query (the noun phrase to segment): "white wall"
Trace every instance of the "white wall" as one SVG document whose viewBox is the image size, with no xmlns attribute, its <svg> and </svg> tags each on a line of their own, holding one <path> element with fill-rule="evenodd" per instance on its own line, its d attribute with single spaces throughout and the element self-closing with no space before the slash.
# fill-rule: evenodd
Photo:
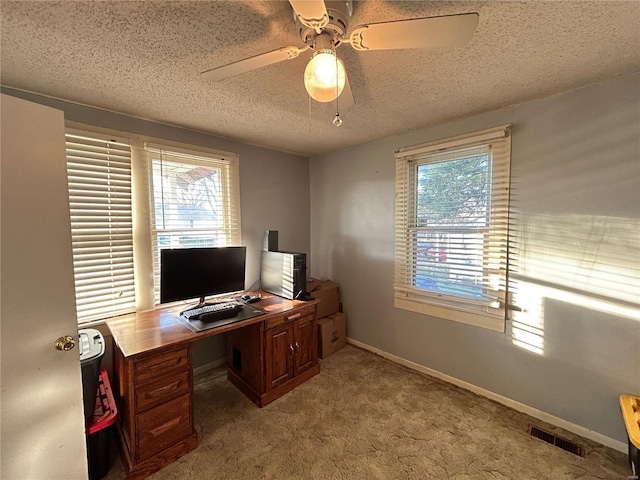
<svg viewBox="0 0 640 480">
<path fill-rule="evenodd" d="M 246 288 L 259 279 L 259 264 L 264 230 L 279 230 L 279 248 L 283 250 L 310 253 L 309 158 L 272 150 L 166 125 L 10 89 L 3 88 L 1 92 L 63 110 L 66 120 L 147 136 L 238 153 L 240 160 L 240 184 L 242 227 L 242 243 L 247 246 L 247 267 Z M 225 334 L 208 338 L 194 344 L 194 363 L 196 367 L 225 356 Z"/>
<path fill-rule="evenodd" d="M 640 73 L 623 78 L 423 130 L 317 156 L 311 158 L 311 275 L 321 278 L 332 278 L 340 284 L 344 308 L 348 315 L 348 337 L 372 347 L 466 382 L 618 441 L 627 441 L 617 398 L 622 393 L 640 394 L 640 316 L 638 312 L 640 255 Z M 512 151 L 512 232 L 515 236 L 513 273 L 520 293 L 517 300 L 527 311 L 512 319 L 530 324 L 528 338 L 511 321 L 503 334 L 393 308 L 394 230 L 394 151 L 400 148 L 509 123 L 513 124 Z M 349 128 L 347 118 L 342 128 Z"/>
</svg>

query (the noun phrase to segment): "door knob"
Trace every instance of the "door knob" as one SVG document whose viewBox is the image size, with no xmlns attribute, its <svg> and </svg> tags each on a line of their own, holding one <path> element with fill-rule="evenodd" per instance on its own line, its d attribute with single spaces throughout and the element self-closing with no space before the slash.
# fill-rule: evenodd
<svg viewBox="0 0 640 480">
<path fill-rule="evenodd" d="M 54 343 L 54 349 L 61 351 L 68 351 L 74 348 L 76 342 L 72 336 L 64 336 L 58 338 Z"/>
</svg>

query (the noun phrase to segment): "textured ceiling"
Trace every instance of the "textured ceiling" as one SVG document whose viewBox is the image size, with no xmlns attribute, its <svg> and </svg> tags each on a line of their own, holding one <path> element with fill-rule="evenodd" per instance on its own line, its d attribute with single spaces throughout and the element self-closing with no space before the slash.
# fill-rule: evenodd
<svg viewBox="0 0 640 480">
<path fill-rule="evenodd" d="M 339 47 L 336 53 L 344 60 L 356 104 L 340 112 L 345 124 L 338 128 L 331 124 L 336 106 L 310 102 L 301 80 L 309 54 L 213 84 L 199 78 L 202 71 L 288 45 L 303 46 L 297 35 L 288 1 L 253 2 L 249 1 L 60 1 L 1 1 L 1 83 L 7 86 L 302 155 L 311 155 L 399 134 L 634 72 L 640 70 L 640 1 L 469 2 L 459 1 L 355 1 L 350 27 L 360 24 L 418 17 L 479 12 L 479 25 L 470 43 L 464 47 L 429 50 L 397 50 L 357 52 L 347 44 Z"/>
</svg>

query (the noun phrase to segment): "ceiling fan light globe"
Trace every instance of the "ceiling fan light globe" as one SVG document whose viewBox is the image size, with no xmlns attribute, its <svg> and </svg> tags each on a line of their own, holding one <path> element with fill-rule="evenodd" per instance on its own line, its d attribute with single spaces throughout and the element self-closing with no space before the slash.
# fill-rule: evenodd
<svg viewBox="0 0 640 480">
<path fill-rule="evenodd" d="M 344 65 L 340 59 L 336 59 L 335 55 L 331 51 L 316 53 L 306 66 L 304 77 L 304 81 L 305 87 L 308 93 L 314 100 L 324 103 L 333 101 L 341 94 L 344 88 L 346 75 Z"/>
</svg>

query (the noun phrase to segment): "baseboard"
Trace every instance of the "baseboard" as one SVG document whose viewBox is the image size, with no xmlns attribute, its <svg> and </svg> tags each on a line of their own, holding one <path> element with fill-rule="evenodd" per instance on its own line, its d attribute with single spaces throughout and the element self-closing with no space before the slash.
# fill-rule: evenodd
<svg viewBox="0 0 640 480">
<path fill-rule="evenodd" d="M 193 371 L 194 376 L 202 374 L 226 364 L 227 359 L 226 356 L 219 359 L 207 363 L 194 368 Z"/>
<path fill-rule="evenodd" d="M 626 443 L 616 440 L 594 431 L 560 418 L 534 408 L 490 391 L 456 378 L 381 350 L 353 339 L 347 338 L 348 343 L 381 356 L 389 360 L 430 376 L 434 377 L 490 399 L 520 412 L 571 432 L 623 453 L 628 453 L 628 447 Z"/>
</svg>

